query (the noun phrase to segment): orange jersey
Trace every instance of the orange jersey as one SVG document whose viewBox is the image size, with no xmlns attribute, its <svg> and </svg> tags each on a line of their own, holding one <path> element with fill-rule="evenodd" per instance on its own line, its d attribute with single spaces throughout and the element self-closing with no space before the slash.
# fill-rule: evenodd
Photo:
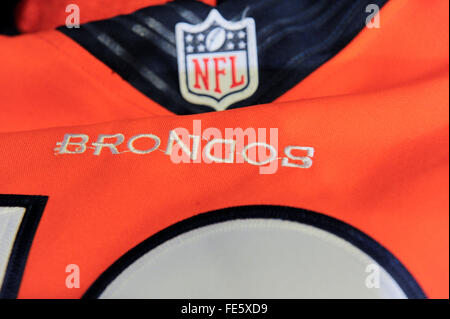
<svg viewBox="0 0 450 319">
<path fill-rule="evenodd" d="M 134 1 L 98 15 L 89 9 L 79 28 L 48 29 L 65 24 L 53 21 L 36 24 L 29 18 L 18 22 L 19 30 L 36 32 L 0 38 L 0 296 L 6 298 L 73 298 L 88 297 L 121 298 L 295 297 L 448 298 L 449 250 L 448 109 L 448 1 L 378 0 L 379 13 L 366 21 L 371 12 L 370 2 L 343 1 L 331 6 L 325 1 L 291 3 L 287 1 L 228 1 L 216 4 L 182 0 L 153 6 L 153 1 Z M 32 5 L 33 1 L 23 1 L 21 6 Z"/>
</svg>

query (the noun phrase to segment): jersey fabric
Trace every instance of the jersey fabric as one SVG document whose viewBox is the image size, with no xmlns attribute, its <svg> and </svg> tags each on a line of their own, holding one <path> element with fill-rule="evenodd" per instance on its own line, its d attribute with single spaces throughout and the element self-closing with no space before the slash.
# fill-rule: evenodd
<svg viewBox="0 0 450 319">
<path fill-rule="evenodd" d="M 330 290 L 330 296 L 346 297 L 346 288 L 365 284 L 354 269 L 374 263 L 381 266 L 381 282 L 388 292 L 380 297 L 448 298 L 449 267 L 448 132 L 448 2 L 411 0 L 330 2 L 326 1 L 243 1 L 201 2 L 111 1 L 110 11 L 98 11 L 105 1 L 86 1 L 85 23 L 78 29 L 50 29 L 65 24 L 59 1 L 48 8 L 59 11 L 59 19 L 33 23 L 31 10 L 47 10 L 30 0 L 19 4 L 17 25 L 21 35 L 0 37 L 0 273 L 2 298 L 191 297 L 329 297 L 320 293 L 296 291 L 301 282 L 322 292 Z M 248 47 L 252 20 L 256 22 L 258 89 L 218 113 L 212 106 L 190 102 L 180 93 L 179 78 L 177 23 L 185 23 L 184 33 L 207 21 L 214 9 L 227 23 L 217 20 L 203 33 L 213 32 L 215 27 L 229 28 L 230 38 L 239 36 L 239 26 Z M 256 128 L 266 132 L 267 149 L 274 159 L 263 164 L 246 153 L 249 143 L 224 152 L 245 159 L 241 164 L 207 155 L 208 163 L 201 158 L 214 138 L 222 141 L 229 128 Z M 301 269 L 307 271 L 324 264 L 347 265 L 333 268 L 343 281 L 330 286 L 323 283 L 336 277 L 328 266 L 315 280 L 293 275 L 291 285 L 280 270 L 269 272 L 271 261 L 283 258 L 284 266 L 305 262 L 291 251 L 298 249 L 312 262 Z M 187 282 L 190 275 L 194 278 L 236 278 L 249 285 L 234 285 L 221 296 L 206 281 Z M 366 28 L 366 6 L 374 2 L 380 7 L 380 28 Z M 79 287 L 67 287 L 68 265 L 77 265 L 80 273 Z M 244 259 L 248 251 L 254 253 L 247 273 L 229 260 Z M 140 282 L 152 283 L 158 290 L 140 294 Z M 249 274 L 267 274 L 267 287 Z M 174 161 L 174 154 L 189 154 L 187 161 Z M 271 231 L 264 243 L 258 230 Z M 258 285 L 274 294 L 258 295 Z M 151 19 L 153 28 L 138 19 L 143 16 Z M 313 248 L 329 257 L 318 260 Z M 227 287 L 227 280 L 214 282 L 219 287 Z M 216 59 L 216 74 L 220 74 L 220 61 Z M 295 267 L 284 270 L 285 274 L 295 272 Z M 286 222 L 266 224 L 268 219 Z M 280 287 L 270 279 L 279 277 Z M 247 294 L 237 294 L 251 286 Z M 179 139 L 184 128 L 186 139 Z M 83 1 L 79 1 L 83 17 Z"/>
<path fill-rule="evenodd" d="M 65 0 L 47 0 L 44 7 L 40 0 L 25 0 L 21 1 L 16 1 L 15 13 L 17 24 L 17 28 L 22 32 L 33 32 L 53 29 L 64 24 L 67 17 L 66 7 L 73 2 Z M 76 3 L 84 11 L 80 18 L 80 22 L 84 23 L 95 20 L 99 20 L 113 17 L 120 14 L 127 14 L 142 8 L 153 5 L 164 4 L 168 0 L 147 0 L 113 1 L 95 1 L 83 0 Z M 204 2 L 214 6 L 215 0 L 204 0 Z"/>
</svg>

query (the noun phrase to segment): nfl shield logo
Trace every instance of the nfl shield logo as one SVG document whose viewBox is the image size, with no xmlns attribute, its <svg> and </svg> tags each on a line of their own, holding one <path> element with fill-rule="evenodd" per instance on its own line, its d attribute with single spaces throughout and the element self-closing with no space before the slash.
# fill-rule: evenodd
<svg viewBox="0 0 450 319">
<path fill-rule="evenodd" d="M 258 86 L 258 61 L 254 19 L 246 18 L 236 22 L 231 22 L 224 19 L 217 10 L 213 9 L 203 23 L 195 25 L 180 22 L 176 26 L 176 36 L 180 90 L 184 98 L 190 103 L 210 106 L 219 111 L 224 110 L 230 105 L 251 96 L 256 90 Z"/>
</svg>

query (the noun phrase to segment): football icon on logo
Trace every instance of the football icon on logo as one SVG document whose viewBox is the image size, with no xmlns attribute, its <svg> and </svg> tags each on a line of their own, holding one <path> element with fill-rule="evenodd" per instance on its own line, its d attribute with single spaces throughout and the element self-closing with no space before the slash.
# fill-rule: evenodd
<svg viewBox="0 0 450 319">
<path fill-rule="evenodd" d="M 212 30 L 208 35 L 206 39 L 206 46 L 207 50 L 211 52 L 220 49 L 223 45 L 225 41 L 225 31 L 222 27 L 217 27 Z"/>
<path fill-rule="evenodd" d="M 231 22 L 224 19 L 217 10 L 213 9 L 205 21 L 197 25 L 193 25 L 186 23 L 177 23 L 176 28 L 176 35 L 178 64 L 180 91 L 184 99 L 191 103 L 209 106 L 219 111 L 225 109 L 232 104 L 251 96 L 258 89 L 258 62 L 254 20 L 250 18 L 245 18 L 237 22 Z"/>
</svg>

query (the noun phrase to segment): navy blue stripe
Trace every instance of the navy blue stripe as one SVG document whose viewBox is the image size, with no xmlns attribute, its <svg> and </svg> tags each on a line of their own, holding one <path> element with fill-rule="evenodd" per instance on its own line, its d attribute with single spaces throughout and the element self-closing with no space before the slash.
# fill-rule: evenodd
<svg viewBox="0 0 450 319">
<path fill-rule="evenodd" d="M 7 35 L 15 35 L 19 34 L 15 21 L 15 10 L 20 0 L 2 0 L 0 4 L 0 34 Z"/>
<path fill-rule="evenodd" d="M 16 298 L 19 290 L 28 256 L 36 231 L 45 207 L 48 199 L 47 196 L 10 195 L 9 195 L 0 195 L 0 206 L 11 207 L 21 207 L 25 208 L 25 213 L 16 236 L 7 266 L 0 292 L 0 299 L 12 299 Z"/>
</svg>

